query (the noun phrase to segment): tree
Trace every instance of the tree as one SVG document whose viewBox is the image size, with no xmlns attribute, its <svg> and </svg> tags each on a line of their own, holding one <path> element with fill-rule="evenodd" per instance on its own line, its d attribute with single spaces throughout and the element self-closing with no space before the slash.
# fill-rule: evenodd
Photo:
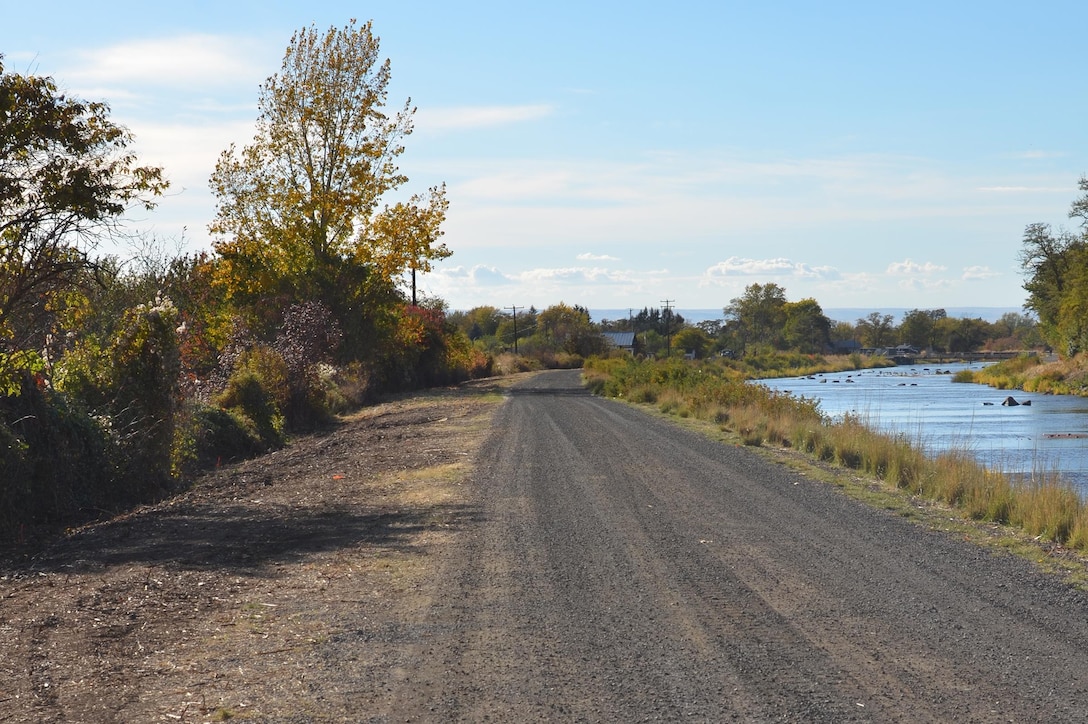
<svg viewBox="0 0 1088 724">
<path fill-rule="evenodd" d="M 279 72 L 261 86 L 256 136 L 239 154 L 233 146 L 221 155 L 211 181 L 218 200 L 217 215 L 209 229 L 219 237 L 214 246 L 220 258 L 219 280 L 233 302 L 251 307 L 269 299 L 294 302 L 321 301 L 335 312 L 352 349 L 372 341 L 372 329 L 360 328 L 358 320 L 380 314 L 384 306 L 389 322 L 398 276 L 406 271 L 427 271 L 431 261 L 450 255 L 437 241 L 446 210 L 444 186 L 391 205 L 383 199 L 408 181 L 395 164 L 404 149 L 401 140 L 412 132 L 413 109 L 408 102 L 392 115 L 385 112 L 391 64 L 379 61 L 379 39 L 373 35 L 370 22 L 358 27 L 354 20 L 342 29 L 331 28 L 322 34 L 313 27 L 294 33 Z"/>
<path fill-rule="evenodd" d="M 508 315 L 504 313 L 496 328 L 495 335 L 500 344 L 514 348 L 518 347 L 518 340 L 528 337 L 536 332 L 538 313 L 534 306 L 530 306 L 527 310 L 519 307 Z"/>
<path fill-rule="evenodd" d="M 1062 325 L 1061 312 L 1065 295 L 1070 283 L 1070 272 L 1074 267 L 1075 256 L 1083 256 L 1084 248 L 1083 240 L 1064 230 L 1054 235 L 1049 224 L 1036 223 L 1026 226 L 1020 258 L 1021 268 L 1028 277 L 1023 286 L 1028 293 L 1025 307 L 1037 314 L 1043 336 L 1060 349 L 1069 347 L 1060 340 L 1059 329 Z"/>
<path fill-rule="evenodd" d="M 561 302 L 540 312 L 537 318 L 537 333 L 547 340 L 557 348 L 569 353 L 584 356 L 601 353 L 604 348 L 604 341 L 597 326 L 592 323 L 588 309 L 577 305 L 571 306 Z"/>
<path fill-rule="evenodd" d="M 947 314 L 944 309 L 928 310 L 913 309 L 905 314 L 899 328 L 899 337 L 901 342 L 912 346 L 920 350 L 935 347 L 937 343 L 936 334 L 936 325 L 939 320 L 946 318 Z"/>
<path fill-rule="evenodd" d="M 892 315 L 873 312 L 866 317 L 858 319 L 856 327 L 862 346 L 869 348 L 880 348 L 892 345 L 894 341 L 894 319 Z"/>
<path fill-rule="evenodd" d="M 1068 217 L 1080 220 L 1081 230 L 1079 234 L 1062 229 L 1055 233 L 1047 224 L 1037 223 L 1028 225 L 1025 230 L 1024 245 L 1020 255 L 1021 267 L 1027 277 L 1023 287 L 1029 293 L 1025 308 L 1037 314 L 1040 334 L 1052 346 L 1067 357 L 1088 350 L 1088 177 L 1081 177 L 1078 186 L 1083 195 L 1072 203 Z"/>
<path fill-rule="evenodd" d="M 783 307 L 784 322 L 783 327 L 783 340 L 787 347 L 809 354 L 821 352 L 830 346 L 830 338 L 831 322 L 824 314 L 816 299 L 808 298 L 792 303 L 787 302 Z"/>
<path fill-rule="evenodd" d="M 663 310 L 656 308 L 643 308 L 632 320 L 625 331 L 632 331 L 639 333 L 654 331 L 663 337 L 668 333 L 674 332 L 682 328 L 685 324 L 683 316 L 677 313 L 670 308 Z"/>
<path fill-rule="evenodd" d="M 154 207 L 154 199 L 168 187 L 160 168 L 137 165 L 136 157 L 128 149 L 133 137 L 126 129 L 110 121 L 107 104 L 70 99 L 61 94 L 51 78 L 6 73 L 0 61 L 0 372 L 13 353 L 26 346 L 38 347 L 51 300 L 69 289 L 95 265 L 90 254 L 104 235 L 118 228 L 123 214 L 133 206 Z"/>
<path fill-rule="evenodd" d="M 837 321 L 832 324 L 830 331 L 830 338 L 832 345 L 839 347 L 846 346 L 852 343 L 858 342 L 858 334 L 855 325 L 844 321 Z"/>
<path fill-rule="evenodd" d="M 712 343 L 712 338 L 704 331 L 698 327 L 685 327 L 677 332 L 674 339 L 674 346 L 683 353 L 693 353 L 696 359 L 704 358 Z"/>
<path fill-rule="evenodd" d="M 502 318 L 502 311 L 492 306 L 479 306 L 464 312 L 455 312 L 447 315 L 447 319 L 461 328 L 472 341 L 485 337 L 491 337 L 495 335 Z"/>
<path fill-rule="evenodd" d="M 417 305 L 417 273 L 431 271 L 431 261 L 449 257 L 453 253 L 443 244 L 436 245 L 437 239 L 444 233 L 439 229 L 449 205 L 444 196 L 444 187 L 430 189 L 426 196 L 414 195 L 409 203 L 399 203 L 387 208 L 375 218 L 369 245 L 362 247 L 363 257 L 386 278 L 393 279 L 406 272 L 410 273 L 411 285 L 411 302 L 413 306 Z"/>
<path fill-rule="evenodd" d="M 775 283 L 769 283 L 764 285 L 758 284 L 749 285 L 742 296 L 731 300 L 730 305 L 723 310 L 727 320 L 735 323 L 735 332 L 743 347 L 766 345 L 776 345 L 779 340 L 785 320 L 785 306 L 787 302 L 784 289 Z"/>
<path fill-rule="evenodd" d="M 947 317 L 937 321 L 935 331 L 938 336 L 937 346 L 950 353 L 960 353 L 976 351 L 982 347 L 986 339 L 990 324 L 979 318 L 965 318 L 953 319 Z"/>
<path fill-rule="evenodd" d="M 996 350 L 1028 349 L 1038 346 L 1041 342 L 1036 321 L 1033 317 L 1015 312 L 1006 312 L 991 327 L 992 338 L 989 347 Z"/>
</svg>

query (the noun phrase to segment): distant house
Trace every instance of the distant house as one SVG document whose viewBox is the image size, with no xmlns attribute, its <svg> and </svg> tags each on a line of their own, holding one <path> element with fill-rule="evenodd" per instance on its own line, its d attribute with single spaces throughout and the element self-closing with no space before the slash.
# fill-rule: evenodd
<svg viewBox="0 0 1088 724">
<path fill-rule="evenodd" d="M 846 355 L 861 351 L 861 347 L 860 343 L 851 339 L 846 340 L 839 340 L 833 343 L 833 354 L 839 354 Z"/>
<path fill-rule="evenodd" d="M 603 332 L 602 335 L 608 344 L 612 347 L 621 349 L 630 353 L 634 353 L 635 337 L 635 332 Z"/>
</svg>

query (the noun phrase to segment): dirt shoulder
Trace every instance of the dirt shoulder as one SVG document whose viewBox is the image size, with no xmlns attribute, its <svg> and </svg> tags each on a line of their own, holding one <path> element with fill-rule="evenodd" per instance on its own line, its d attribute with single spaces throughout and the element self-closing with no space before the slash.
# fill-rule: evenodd
<svg viewBox="0 0 1088 724">
<path fill-rule="evenodd" d="M 492 381 L 389 400 L 355 414 L 327 433 L 299 438 L 283 451 L 208 473 L 183 496 L 65 534 L 32 556 L 16 552 L 0 562 L 0 721 L 207 721 L 234 718 L 265 719 L 288 710 L 305 720 L 347 719 L 360 711 L 360 680 L 375 693 L 374 677 L 395 676 L 397 651 L 380 640 L 404 613 L 426 606 L 436 553 L 477 510 L 466 482 L 476 453 L 511 380 Z M 363 659 L 344 660 L 336 641 L 366 631 L 372 640 Z"/>
</svg>

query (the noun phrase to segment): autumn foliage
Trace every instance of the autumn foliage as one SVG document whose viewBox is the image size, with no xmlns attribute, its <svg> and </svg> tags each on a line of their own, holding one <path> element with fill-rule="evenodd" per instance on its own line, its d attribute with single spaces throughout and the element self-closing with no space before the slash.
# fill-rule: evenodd
<svg viewBox="0 0 1088 724">
<path fill-rule="evenodd" d="M 417 300 L 415 279 L 451 253 L 440 241 L 447 205 L 442 183 L 410 196 L 398 193 L 408 180 L 395 165 L 412 130 L 413 107 L 386 110 L 389 61 L 380 61 L 378 37 L 354 21 L 342 28 L 300 30 L 291 40 L 280 71 L 261 87 L 256 132 L 250 144 L 224 151 L 210 181 L 219 205 L 209 227 L 216 238 L 211 253 L 170 254 L 154 239 L 129 260 L 95 254 L 98 240 L 116 233 L 125 210 L 139 204 L 150 207 L 166 187 L 161 170 L 137 165 L 126 130 L 110 122 L 106 105 L 65 99 L 51 80 L 0 72 L 0 540 L 20 540 L 39 523 L 76 522 L 166 494 L 183 484 L 189 471 L 281 446 L 291 433 L 331 423 L 336 414 L 387 390 L 448 383 L 491 371 L 490 361 L 446 317 L 441 300 Z"/>
</svg>

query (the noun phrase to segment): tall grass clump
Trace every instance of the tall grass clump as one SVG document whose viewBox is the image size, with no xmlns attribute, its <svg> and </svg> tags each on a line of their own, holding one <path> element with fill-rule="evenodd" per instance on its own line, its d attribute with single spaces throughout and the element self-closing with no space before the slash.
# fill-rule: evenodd
<svg viewBox="0 0 1088 724">
<path fill-rule="evenodd" d="M 1015 389 L 1042 394 L 1062 394 L 1084 396 L 1088 395 L 1088 355 L 1083 354 L 1068 358 L 1047 362 L 1036 354 L 1026 353 L 1014 358 L 990 365 L 973 373 L 969 381 L 985 384 L 998 389 Z"/>
<path fill-rule="evenodd" d="M 996 389 L 1023 389 L 1031 371 L 1038 367 L 1042 362 L 1038 356 L 1033 354 L 1022 354 L 1014 358 L 1002 361 L 985 367 L 972 373 L 972 379 L 965 381 L 988 385 Z"/>
<path fill-rule="evenodd" d="M 857 470 L 885 482 L 888 486 L 952 507 L 966 518 L 1016 526 L 1029 535 L 1088 551 L 1088 510 L 1075 489 L 1054 476 L 1036 475 L 1025 481 L 985 468 L 964 448 L 927 456 L 921 446 L 903 437 L 884 434 L 869 427 L 861 417 L 849 415 L 832 421 L 821 412 L 817 401 L 800 398 L 743 379 L 743 373 L 727 365 L 669 361 L 605 360 L 589 359 L 584 372 L 587 385 L 597 393 L 638 403 L 654 404 L 664 412 L 706 420 L 733 435 L 742 445 L 793 447 L 822 461 Z M 1017 363 L 1030 367 L 1027 361 Z"/>
<path fill-rule="evenodd" d="M 882 356 L 853 354 L 849 355 L 824 355 L 777 351 L 768 349 L 755 354 L 747 355 L 740 359 L 726 359 L 714 361 L 709 363 L 728 367 L 736 371 L 740 376 L 750 379 L 761 379 L 800 376 L 830 372 L 835 372 L 894 366 L 893 362 Z"/>
<path fill-rule="evenodd" d="M 1049 476 L 1037 476 L 1020 487 L 1010 509 L 1010 523 L 1023 529 L 1027 534 L 1040 537 L 1060 543 L 1067 543 L 1072 537 L 1077 520 L 1082 516 L 1083 504 L 1077 492 L 1071 486 Z"/>
</svg>

